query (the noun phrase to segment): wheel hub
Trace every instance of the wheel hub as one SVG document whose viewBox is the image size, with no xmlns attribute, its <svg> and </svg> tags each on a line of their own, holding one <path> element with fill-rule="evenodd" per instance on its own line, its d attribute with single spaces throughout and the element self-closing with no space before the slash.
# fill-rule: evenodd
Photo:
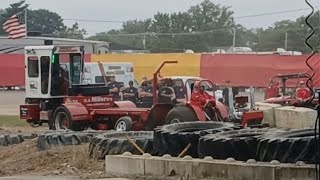
<svg viewBox="0 0 320 180">
<path fill-rule="evenodd" d="M 117 124 L 116 129 L 116 131 L 126 131 L 127 127 L 126 123 L 122 121 L 121 121 Z"/>
<path fill-rule="evenodd" d="M 171 120 L 171 124 L 180 123 L 180 120 L 176 118 L 175 118 Z"/>
<path fill-rule="evenodd" d="M 64 112 L 59 112 L 56 117 L 55 120 L 55 126 L 56 130 L 64 130 L 68 129 L 69 125 L 68 119 L 66 113 Z"/>
</svg>

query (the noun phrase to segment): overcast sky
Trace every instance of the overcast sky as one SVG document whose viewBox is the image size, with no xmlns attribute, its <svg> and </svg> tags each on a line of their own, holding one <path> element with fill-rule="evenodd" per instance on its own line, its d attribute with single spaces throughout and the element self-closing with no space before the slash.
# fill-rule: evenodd
<svg viewBox="0 0 320 180">
<path fill-rule="evenodd" d="M 72 19 L 76 18 L 81 19 L 107 20 L 118 21 L 124 21 L 132 19 L 143 19 L 151 17 L 158 12 L 166 12 L 168 13 L 182 11 L 186 11 L 191 6 L 202 2 L 204 0 L 25 0 L 31 5 L 30 8 L 35 9 L 44 8 L 58 13 L 65 19 Z M 234 17 L 284 11 L 304 8 L 308 8 L 304 0 L 212 0 L 212 2 L 228 6 L 235 12 Z M 302 11 L 280 14 L 256 17 L 244 18 L 240 18 L 236 19 L 236 22 L 241 24 L 248 28 L 265 27 L 271 26 L 276 21 L 287 19 L 295 19 L 300 16 L 308 14 L 310 10 L 302 10 Z M 80 26 L 88 31 L 89 34 L 91 35 L 97 32 L 102 32 L 107 31 L 113 28 L 119 28 L 122 23 L 107 23 L 85 22 L 79 22 Z M 0 8 L 5 8 L 10 4 L 19 0 L 1 0 L 1 4 Z M 315 0 L 310 0 L 310 2 L 316 6 L 319 6 L 319 1 Z M 65 25 L 69 25 L 74 23 L 74 21 L 65 21 Z"/>
</svg>

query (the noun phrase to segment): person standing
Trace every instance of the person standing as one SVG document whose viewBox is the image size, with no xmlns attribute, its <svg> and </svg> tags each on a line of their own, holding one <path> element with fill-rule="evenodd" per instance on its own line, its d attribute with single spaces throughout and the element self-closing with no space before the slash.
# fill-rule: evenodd
<svg viewBox="0 0 320 180">
<path fill-rule="evenodd" d="M 137 102 L 138 94 L 138 89 L 133 86 L 133 81 L 130 81 L 129 83 L 129 87 L 125 88 L 123 92 L 123 100 L 127 100 L 132 102 L 135 103 Z"/>
<path fill-rule="evenodd" d="M 115 100 L 120 100 L 120 94 L 119 96 L 120 87 L 120 83 L 116 81 L 114 76 L 112 76 L 111 78 L 110 76 L 110 81 L 108 85 L 111 96 L 112 94 Z"/>
</svg>

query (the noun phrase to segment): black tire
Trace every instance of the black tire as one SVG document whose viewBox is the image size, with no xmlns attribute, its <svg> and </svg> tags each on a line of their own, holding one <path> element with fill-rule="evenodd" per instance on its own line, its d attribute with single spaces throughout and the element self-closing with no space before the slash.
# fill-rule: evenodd
<svg viewBox="0 0 320 180">
<path fill-rule="evenodd" d="M 175 107 L 169 111 L 167 115 L 165 120 L 165 124 L 179 123 L 184 122 L 190 122 L 197 121 L 198 119 L 196 115 L 193 110 L 188 107 L 182 106 L 184 107 Z"/>
<path fill-rule="evenodd" d="M 203 158 L 207 156 L 211 156 L 215 159 L 226 159 L 231 157 L 237 160 L 241 161 L 245 161 L 249 159 L 256 159 L 257 146 L 262 135 L 275 133 L 281 130 L 267 128 L 261 129 L 244 129 L 226 132 L 222 132 L 214 134 L 209 134 L 200 138 L 199 141 L 198 148 L 199 158 Z"/>
<path fill-rule="evenodd" d="M 258 146 L 257 152 L 259 161 L 266 161 L 277 160 L 282 163 L 294 163 L 298 161 L 302 161 L 306 163 L 310 163 L 314 164 L 316 156 L 316 143 L 314 139 L 314 129 L 305 129 L 303 130 L 293 130 L 285 132 L 281 132 L 270 136 L 264 136 L 260 142 Z"/>
<path fill-rule="evenodd" d="M 132 127 L 132 119 L 130 117 L 126 116 L 124 117 L 119 118 L 115 124 L 114 129 L 117 131 L 131 131 Z"/>
<path fill-rule="evenodd" d="M 61 146 L 74 145 L 80 145 L 84 144 L 89 143 L 92 138 L 93 137 L 100 133 L 96 131 L 79 132 L 67 131 L 55 131 L 53 132 L 48 132 L 43 134 L 39 136 L 37 143 L 37 147 L 39 151 L 42 151 L 50 149 L 53 147 Z"/>
<path fill-rule="evenodd" d="M 56 108 L 51 119 L 50 120 L 49 124 L 49 128 L 53 130 L 67 130 L 69 129 L 73 131 L 82 131 L 88 128 L 88 126 L 87 122 L 76 122 L 72 120 L 72 117 L 68 109 L 62 106 L 61 106 L 57 108 Z M 59 122 L 61 118 L 65 118 L 67 123 L 66 127 L 62 127 L 62 122 Z"/>
<path fill-rule="evenodd" d="M 22 143 L 26 140 L 29 139 L 33 139 L 37 137 L 37 134 L 33 134 L 29 133 L 31 134 L 23 133 L 25 134 L 0 134 L 0 146 L 6 146 L 18 144 Z"/>
<path fill-rule="evenodd" d="M 235 127 L 234 125 L 229 123 L 213 122 L 187 122 L 183 123 L 179 123 L 167 125 L 162 126 L 155 129 L 154 138 L 154 146 L 153 146 L 155 154 L 161 156 L 165 154 L 169 154 L 173 156 L 178 156 L 189 143 L 191 143 L 191 148 L 187 151 L 187 155 L 189 155 L 195 158 L 198 157 L 198 141 L 200 136 L 212 133 L 215 133 L 223 131 L 227 131 L 232 130 L 240 127 Z"/>
<path fill-rule="evenodd" d="M 145 153 L 149 153 L 152 154 L 153 150 L 153 132 L 151 131 L 132 131 L 130 132 L 111 132 L 99 135 L 94 137 L 90 143 L 89 148 L 89 153 L 90 157 L 97 159 L 104 159 L 106 155 L 115 155 L 122 154 L 125 152 L 130 152 L 133 154 L 141 154 L 129 141 L 125 136 L 129 136 Z"/>
</svg>

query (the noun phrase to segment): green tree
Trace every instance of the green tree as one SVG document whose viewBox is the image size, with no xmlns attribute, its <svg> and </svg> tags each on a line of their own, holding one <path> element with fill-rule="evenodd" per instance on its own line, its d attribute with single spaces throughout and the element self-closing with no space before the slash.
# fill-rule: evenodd
<svg viewBox="0 0 320 180">
<path fill-rule="evenodd" d="M 192 7 L 186 12 L 180 12 L 171 14 L 158 12 L 153 18 L 142 21 L 135 20 L 124 23 L 120 30 L 113 30 L 106 33 L 100 33 L 93 37 L 94 39 L 107 40 L 136 47 L 144 47 L 143 44 L 145 38 L 146 48 L 151 50 L 153 52 L 180 52 L 187 49 L 192 49 L 199 52 L 206 51 L 222 46 L 232 46 L 232 28 L 236 27 L 232 16 L 233 12 L 227 7 L 217 5 L 208 0 L 204 0 L 201 4 Z M 122 33 L 147 33 L 147 35 L 125 36 L 114 36 Z M 201 32 L 206 31 L 206 34 Z M 109 38 L 104 37 L 109 35 Z"/>
<path fill-rule="evenodd" d="M 306 17 L 302 16 L 293 21 L 291 20 L 285 20 L 274 23 L 274 26 L 268 28 L 264 30 L 263 29 L 259 29 L 256 34 L 257 40 L 257 44 L 254 48 L 258 51 L 267 51 L 274 50 L 277 48 L 285 48 L 287 44 L 287 50 L 294 51 L 310 52 L 310 49 L 306 46 L 305 41 L 306 37 L 311 33 L 311 29 L 306 25 L 305 20 Z M 318 24 L 320 18 L 319 15 L 319 10 L 310 18 L 309 22 L 313 25 L 315 32 L 314 36 L 308 41 L 314 48 L 319 49 L 319 41 L 320 28 Z"/>
<path fill-rule="evenodd" d="M 66 26 L 64 25 L 62 17 L 58 14 L 45 9 L 41 9 L 37 10 L 29 10 L 27 16 L 28 14 L 28 31 L 38 31 L 42 33 L 43 34 L 53 34 L 62 31 L 66 30 Z"/>
<path fill-rule="evenodd" d="M 28 8 L 29 4 L 25 4 L 25 0 L 22 0 L 16 3 L 10 4 L 10 6 L 9 7 L 5 9 L 0 12 L 0 22 L 1 26 L 0 31 L 0 35 L 6 34 L 7 33 L 3 30 L 2 25 L 6 21 L 12 16 L 15 14 L 22 12 L 27 8 Z"/>
<path fill-rule="evenodd" d="M 65 30 L 58 32 L 55 34 L 57 37 L 65 38 L 76 39 L 84 39 L 84 35 L 88 34 L 87 33 L 86 30 L 82 29 L 79 28 L 79 25 L 76 21 L 76 23 L 72 25 L 73 26 L 69 28 L 69 27 Z"/>
</svg>

